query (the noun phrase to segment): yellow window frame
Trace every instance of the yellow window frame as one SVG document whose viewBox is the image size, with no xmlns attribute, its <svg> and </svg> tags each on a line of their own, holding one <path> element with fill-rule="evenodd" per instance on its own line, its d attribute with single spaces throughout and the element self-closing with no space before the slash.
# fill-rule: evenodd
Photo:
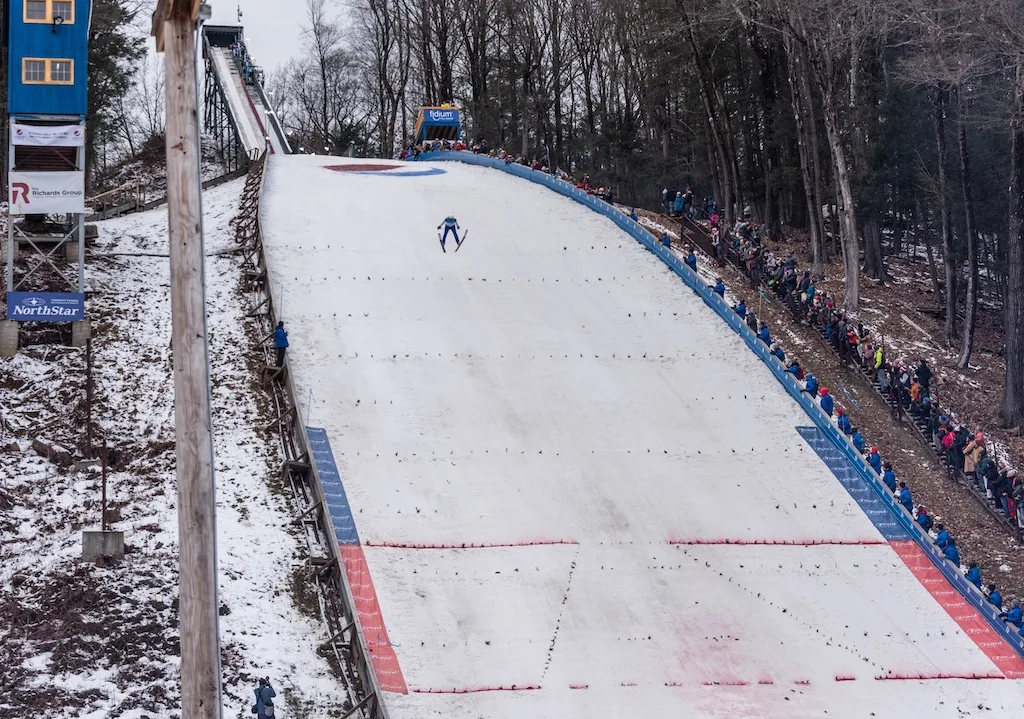
<svg viewBox="0 0 1024 719">
<path fill-rule="evenodd" d="M 22 65 L 22 83 L 28 85 L 57 85 L 68 86 L 74 84 L 74 60 L 69 58 L 23 58 Z M 70 79 L 66 81 L 56 81 L 52 80 L 52 62 L 68 63 L 70 67 Z M 41 81 L 27 79 L 27 64 L 30 62 L 40 62 L 44 63 L 44 73 L 45 79 Z"/>
<path fill-rule="evenodd" d="M 32 18 L 28 18 L 28 0 L 23 0 L 23 21 L 27 24 L 52 24 L 54 16 L 53 11 L 53 7 L 55 0 L 37 0 L 46 2 L 46 17 L 42 19 Z M 75 20 L 75 0 L 60 0 L 65 2 L 69 2 L 71 9 L 71 15 L 70 19 L 64 19 L 62 24 L 74 24 Z"/>
</svg>

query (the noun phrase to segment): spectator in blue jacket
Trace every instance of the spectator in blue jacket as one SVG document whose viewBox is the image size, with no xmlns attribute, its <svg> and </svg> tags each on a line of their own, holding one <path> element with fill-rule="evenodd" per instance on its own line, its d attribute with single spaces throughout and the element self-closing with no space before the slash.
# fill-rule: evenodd
<svg viewBox="0 0 1024 719">
<path fill-rule="evenodd" d="M 937 525 L 936 545 L 941 549 L 944 549 L 952 539 L 950 534 L 941 523 Z"/>
<path fill-rule="evenodd" d="M 695 273 L 697 270 L 697 258 L 695 253 L 692 248 L 687 247 L 688 253 L 685 262 Z"/>
<path fill-rule="evenodd" d="M 805 377 L 805 384 L 804 391 L 808 393 L 813 397 L 817 395 L 818 385 L 817 379 L 813 374 L 808 372 Z"/>
<path fill-rule="evenodd" d="M 834 402 L 832 396 L 830 395 L 827 387 L 822 387 L 819 392 L 820 396 L 819 404 L 828 416 L 831 417 L 834 409 Z"/>
<path fill-rule="evenodd" d="M 960 555 L 954 540 L 950 538 L 943 551 L 945 558 L 959 567 L 961 562 Z"/>
<path fill-rule="evenodd" d="M 714 292 L 720 295 L 720 297 L 724 298 L 726 288 L 723 280 L 720 276 L 713 287 Z"/>
<path fill-rule="evenodd" d="M 629 216 L 632 221 L 637 222 L 638 222 L 638 217 L 636 213 L 635 208 L 631 208 L 630 214 Z"/>
<path fill-rule="evenodd" d="M 852 424 L 842 407 L 836 408 L 837 418 L 837 426 L 844 434 L 848 436 L 852 434 Z"/>
<path fill-rule="evenodd" d="M 982 579 L 980 570 L 976 562 L 971 562 L 966 575 L 967 580 L 973 584 L 979 589 L 982 589 Z"/>
<path fill-rule="evenodd" d="M 872 446 L 867 458 L 868 462 L 877 474 L 881 474 L 882 460 L 880 455 L 876 446 Z"/>
<path fill-rule="evenodd" d="M 895 473 L 890 462 L 886 461 L 883 465 L 883 469 L 882 480 L 889 489 L 890 491 L 895 493 L 897 489 L 897 481 Z"/>
<path fill-rule="evenodd" d="M 988 601 L 995 606 L 998 610 L 1002 611 L 1002 604 L 1003 600 L 1000 592 L 999 592 L 994 584 L 988 584 Z"/>
<path fill-rule="evenodd" d="M 255 706 L 257 719 L 267 719 L 274 715 L 272 699 L 277 695 L 267 678 L 260 678 L 258 687 L 254 690 L 255 696 Z"/>
<path fill-rule="evenodd" d="M 866 443 L 863 437 L 857 428 L 852 428 L 852 434 L 851 439 L 854 445 L 859 452 L 863 453 L 866 448 Z"/>
<path fill-rule="evenodd" d="M 786 358 L 783 349 L 778 344 L 774 344 L 772 349 L 772 353 L 779 361 L 784 363 Z"/>
<path fill-rule="evenodd" d="M 665 247 L 671 249 L 671 238 L 667 233 L 663 233 L 663 234 L 659 242 Z"/>
<path fill-rule="evenodd" d="M 767 324 L 762 323 L 758 335 L 762 342 L 769 346 L 773 343 L 772 342 L 769 326 L 768 328 Z"/>
<path fill-rule="evenodd" d="M 738 316 L 742 319 L 746 319 L 747 309 L 745 302 L 742 298 L 737 302 L 739 303 L 734 307 L 734 310 Z"/>
<path fill-rule="evenodd" d="M 1018 628 L 1018 629 L 1022 627 L 1022 623 L 1024 623 L 1024 611 L 1022 611 L 1019 601 L 1015 601 L 1011 609 L 1006 614 L 1006 620 Z"/>
<path fill-rule="evenodd" d="M 679 216 L 683 213 L 684 207 L 684 202 L 683 197 L 681 192 L 677 192 L 673 204 L 674 216 Z"/>
<path fill-rule="evenodd" d="M 930 531 L 934 523 L 932 518 L 927 509 L 924 505 L 919 505 L 917 509 L 917 522 L 926 532 Z"/>
<path fill-rule="evenodd" d="M 276 351 L 276 365 L 279 367 L 283 366 L 286 350 L 289 346 L 288 337 L 288 333 L 284 328 L 283 321 L 279 321 L 274 332 L 274 344 Z"/>
<path fill-rule="evenodd" d="M 900 481 L 898 485 L 899 489 L 898 496 L 899 500 L 909 513 L 913 514 L 913 505 L 911 493 L 905 482 Z"/>
</svg>

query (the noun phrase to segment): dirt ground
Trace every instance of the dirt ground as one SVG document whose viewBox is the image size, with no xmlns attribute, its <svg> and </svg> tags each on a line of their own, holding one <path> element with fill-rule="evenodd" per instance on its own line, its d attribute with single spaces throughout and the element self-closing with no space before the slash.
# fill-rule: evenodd
<svg viewBox="0 0 1024 719">
<path fill-rule="evenodd" d="M 944 523 L 957 540 L 964 563 L 978 562 L 985 583 L 995 583 L 1003 594 L 1005 607 L 1016 598 L 1024 601 L 1024 550 L 967 490 L 950 478 L 910 427 L 893 422 L 888 406 L 856 369 L 843 370 L 834 352 L 817 331 L 795 321 L 780 301 L 762 299 L 742 274 L 728 265 L 719 271 L 733 295 L 742 294 L 761 320 L 766 321 L 789 357 L 797 356 L 805 370 L 813 372 L 832 393 L 870 445 L 877 445 L 883 457 L 892 461 L 899 480 L 906 481 L 916 504 L 925 504 L 937 523 Z M 879 286 L 862 277 L 862 305 L 859 317 L 877 336 L 882 336 L 890 359 L 918 360 L 924 356 L 936 374 L 931 386 L 941 403 L 960 422 L 1002 444 L 1000 457 L 1015 467 L 1014 458 L 1024 456 L 1024 440 L 1014 431 L 998 427 L 998 412 L 1003 390 L 1002 328 L 998 310 L 988 304 L 982 307 L 970 369 L 961 372 L 955 366 L 959 348 L 942 345 L 943 321 L 919 310 L 936 307 L 924 249 L 917 247 L 917 256 L 887 258 L 891 281 Z M 815 286 L 841 298 L 843 290 L 841 262 L 827 265 L 825 281 Z M 769 243 L 769 249 L 779 254 L 795 254 L 801 268 L 809 267 L 810 259 L 803 250 L 807 243 Z M 646 216 L 674 230 L 679 226 L 651 213 Z"/>
</svg>

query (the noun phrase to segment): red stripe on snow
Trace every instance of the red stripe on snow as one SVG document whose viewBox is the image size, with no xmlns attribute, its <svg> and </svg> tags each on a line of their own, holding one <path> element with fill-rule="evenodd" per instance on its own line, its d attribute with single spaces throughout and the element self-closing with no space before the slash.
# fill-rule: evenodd
<svg viewBox="0 0 1024 719">
<path fill-rule="evenodd" d="M 512 685 L 508 686 L 479 687 L 459 688 L 419 688 L 415 687 L 408 690 L 414 693 L 437 694 L 464 694 L 488 692 L 511 691 L 534 691 L 543 688 L 539 685 Z"/>
<path fill-rule="evenodd" d="M 685 546 L 704 545 L 734 545 L 745 546 L 749 545 L 768 546 L 868 546 L 889 544 L 883 539 L 861 539 L 857 540 L 825 539 L 792 540 L 778 539 L 703 539 L 698 538 L 694 539 L 673 539 L 666 541 L 670 545 L 681 545 Z"/>
<path fill-rule="evenodd" d="M 974 607 L 957 591 L 953 588 L 921 548 L 913 540 L 891 541 L 891 546 L 914 575 L 968 636 L 993 663 L 1006 678 L 1015 679 L 1024 678 L 1024 661 L 995 631 Z M 985 676 L 966 676 L 961 678 L 992 678 Z"/>
<path fill-rule="evenodd" d="M 352 591 L 356 610 L 359 617 L 365 641 L 371 656 L 371 661 L 381 690 L 395 693 L 408 694 L 408 689 L 395 652 L 385 627 L 379 603 L 366 560 L 363 548 L 358 545 L 340 544 L 339 550 Z"/>
<path fill-rule="evenodd" d="M 365 542 L 365 546 L 372 547 L 393 548 L 423 550 L 477 549 L 496 548 L 508 548 L 561 545 L 578 545 L 579 541 L 563 539 L 555 540 L 536 540 L 502 543 L 468 543 L 446 544 L 441 543 L 431 544 L 369 541 Z"/>
</svg>

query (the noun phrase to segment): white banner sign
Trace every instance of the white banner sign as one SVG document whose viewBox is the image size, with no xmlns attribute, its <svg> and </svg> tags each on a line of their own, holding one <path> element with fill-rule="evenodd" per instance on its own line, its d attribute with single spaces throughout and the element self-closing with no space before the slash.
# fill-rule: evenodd
<svg viewBox="0 0 1024 719">
<path fill-rule="evenodd" d="M 84 145 L 85 129 L 83 125 L 53 126 L 41 126 L 12 123 L 11 134 L 13 145 L 28 146 L 46 146 L 79 147 Z"/>
<path fill-rule="evenodd" d="M 9 192 L 10 214 L 15 215 L 57 213 L 85 213 L 84 172 L 10 172 L 9 177 Z"/>
</svg>

